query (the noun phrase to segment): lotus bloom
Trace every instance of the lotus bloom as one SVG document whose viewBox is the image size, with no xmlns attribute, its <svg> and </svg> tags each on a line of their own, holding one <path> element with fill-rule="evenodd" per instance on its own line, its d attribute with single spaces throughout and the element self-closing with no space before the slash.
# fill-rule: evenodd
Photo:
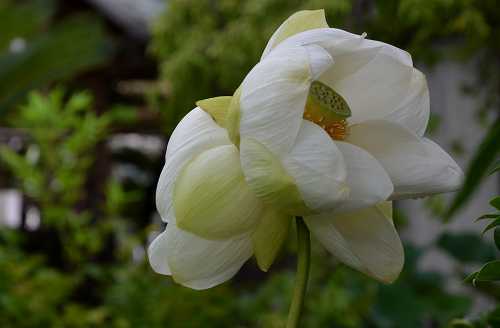
<svg viewBox="0 0 500 328">
<path fill-rule="evenodd" d="M 151 244 L 149 250 L 150 263 L 156 272 L 172 276 L 177 283 L 196 289 L 209 288 L 230 279 L 251 256 L 255 255 L 259 267 L 265 271 L 270 267 L 287 235 L 293 216 L 302 216 L 313 236 L 340 261 L 383 282 L 392 282 L 400 273 L 404 260 L 403 248 L 392 221 L 392 200 L 418 197 L 457 190 L 464 175 L 453 159 L 435 143 L 423 136 L 429 119 L 429 95 L 425 77 L 415 68 L 408 53 L 390 45 L 327 26 L 323 10 L 298 12 L 286 20 L 271 37 L 259 62 L 248 74 L 232 97 L 220 97 L 203 100 L 177 126 L 168 143 L 165 165 L 159 180 L 156 198 L 158 210 L 168 227 Z"/>
</svg>

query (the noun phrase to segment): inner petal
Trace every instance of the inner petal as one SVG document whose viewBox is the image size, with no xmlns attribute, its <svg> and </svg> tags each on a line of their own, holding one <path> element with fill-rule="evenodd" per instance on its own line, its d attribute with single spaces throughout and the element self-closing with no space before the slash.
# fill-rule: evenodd
<svg viewBox="0 0 500 328">
<path fill-rule="evenodd" d="M 307 100 L 303 117 L 308 120 L 318 125 L 326 131 L 333 139 L 340 140 L 344 140 L 346 137 L 348 132 L 347 127 L 347 118 L 351 116 L 351 111 L 347 103 L 344 98 L 330 87 L 319 81 L 313 81 L 310 88 Z"/>
</svg>

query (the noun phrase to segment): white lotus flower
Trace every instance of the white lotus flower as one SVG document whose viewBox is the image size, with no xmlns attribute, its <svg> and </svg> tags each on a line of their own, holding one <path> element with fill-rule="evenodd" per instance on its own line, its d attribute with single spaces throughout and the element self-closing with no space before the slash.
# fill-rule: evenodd
<svg viewBox="0 0 500 328">
<path fill-rule="evenodd" d="M 151 244 L 149 250 L 150 263 L 156 272 L 172 276 L 179 283 L 195 289 L 209 288 L 230 279 L 251 256 L 255 255 L 261 269 L 268 270 L 286 237 L 293 216 L 302 216 L 313 235 L 340 261 L 383 282 L 391 282 L 400 274 L 404 259 L 402 246 L 392 221 L 392 200 L 457 190 L 464 175 L 453 159 L 435 143 L 423 137 L 429 117 L 429 94 L 424 75 L 414 68 L 409 54 L 392 46 L 327 26 L 323 10 L 298 12 L 285 21 L 272 36 L 259 63 L 250 71 L 233 97 L 218 97 L 201 101 L 179 124 L 170 138 L 166 154 L 166 161 L 158 185 L 156 201 L 158 210 L 168 227 Z"/>
</svg>

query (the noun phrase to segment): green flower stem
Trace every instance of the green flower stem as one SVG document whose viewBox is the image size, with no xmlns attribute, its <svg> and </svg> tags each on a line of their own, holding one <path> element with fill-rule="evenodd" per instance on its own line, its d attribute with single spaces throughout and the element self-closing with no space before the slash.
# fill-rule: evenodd
<svg viewBox="0 0 500 328">
<path fill-rule="evenodd" d="M 303 217 L 296 217 L 297 236 L 298 246 L 298 252 L 297 269 L 294 292 L 291 305 L 289 311 L 286 328 L 297 328 L 299 325 L 302 309 L 303 308 L 309 273 L 310 263 L 310 233 L 302 218 Z"/>
</svg>

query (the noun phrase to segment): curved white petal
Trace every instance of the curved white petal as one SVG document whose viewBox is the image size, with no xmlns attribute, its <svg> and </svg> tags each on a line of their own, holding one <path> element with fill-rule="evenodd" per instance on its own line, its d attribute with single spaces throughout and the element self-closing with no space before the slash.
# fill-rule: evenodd
<svg viewBox="0 0 500 328">
<path fill-rule="evenodd" d="M 353 73 L 340 80 L 335 81 L 331 81 L 330 76 L 326 75 L 322 76 L 320 80 L 331 87 L 343 97 L 347 102 L 352 112 L 352 117 L 348 118 L 351 123 L 357 123 L 372 119 L 378 119 L 394 111 L 397 106 L 402 103 L 408 93 L 413 74 L 413 67 L 402 63 L 399 59 L 384 54 L 385 48 L 381 48 L 376 55 L 366 64 Z"/>
<path fill-rule="evenodd" d="M 267 44 L 262 56 L 263 59 L 273 48 L 286 39 L 296 34 L 307 30 L 319 28 L 328 27 L 326 20 L 324 9 L 319 10 L 305 10 L 297 12 L 292 15 L 280 25 L 278 29 L 274 32 Z"/>
<path fill-rule="evenodd" d="M 305 120 L 303 121 L 295 142 L 289 153 L 282 157 L 282 162 L 285 169 L 294 179 L 302 198 L 307 206 L 314 211 L 322 211 L 331 209 L 338 205 L 339 202 L 347 198 L 349 191 L 346 185 L 346 169 L 344 160 L 342 154 L 327 133 L 321 128 L 315 124 Z"/>
<path fill-rule="evenodd" d="M 148 256 L 149 262 L 151 266 L 154 271 L 160 274 L 167 275 L 171 275 L 171 271 L 168 264 L 167 257 L 167 247 L 166 230 L 157 236 L 151 243 L 148 248 Z"/>
<path fill-rule="evenodd" d="M 385 115 L 382 119 L 397 123 L 405 127 L 414 133 L 419 136 L 423 136 L 426 130 L 430 114 L 430 106 L 429 91 L 424 74 L 414 68 L 407 96 L 394 111 Z"/>
<path fill-rule="evenodd" d="M 168 263 L 171 270 L 172 276 L 176 282 L 185 286 L 198 290 L 210 288 L 220 284 L 233 277 L 252 254 L 252 243 L 251 238 L 248 234 L 242 235 L 226 240 L 207 240 L 184 231 L 178 228 L 173 224 L 168 224 L 165 231 L 162 235 L 162 244 L 167 254 Z"/>
<path fill-rule="evenodd" d="M 309 45 L 314 44 L 326 49 L 335 62 L 322 76 L 322 81 L 332 85 L 336 82 L 341 80 L 356 72 L 365 65 L 377 56 L 387 56 L 392 58 L 404 65 L 411 67 L 413 65 L 411 57 L 408 52 L 388 44 L 378 41 L 366 39 L 364 35 L 358 35 L 338 29 L 330 28 L 318 28 L 320 29 L 309 30 L 295 35 L 287 39 L 278 46 L 278 48 L 302 45 Z"/>
<path fill-rule="evenodd" d="M 230 144 L 212 148 L 198 155 L 183 168 L 176 180 L 173 196 L 176 220 L 176 225 L 180 228 L 208 239 L 224 239 L 247 232 L 255 228 L 261 216 L 262 204 L 246 183 L 241 167 L 239 152 L 235 145 Z"/>
<path fill-rule="evenodd" d="M 222 145 L 230 144 L 226 130 L 217 125 L 209 115 L 198 107 L 188 113 L 177 126 L 171 136 L 167 147 L 165 164 L 162 170 L 158 183 L 156 193 L 156 204 L 163 221 L 167 222 L 169 217 L 174 217 L 172 203 L 172 193 L 175 180 L 181 170 L 188 161 L 201 152 L 210 148 Z"/>
<path fill-rule="evenodd" d="M 344 142 L 337 141 L 336 144 L 343 156 L 347 170 L 347 176 L 346 183 L 350 191 L 348 199 L 342 202 L 340 206 L 335 209 L 335 213 L 346 212 L 372 206 L 388 199 L 393 192 L 393 186 L 390 178 L 379 162 L 370 154 L 366 151 L 354 145 Z"/>
<path fill-rule="evenodd" d="M 415 77 L 413 82 L 413 65 L 411 57 L 407 52 L 385 43 L 366 39 L 362 36 L 335 29 L 322 28 L 306 31 L 295 35 L 282 42 L 276 49 L 300 45 L 317 45 L 328 51 L 334 62 L 318 79 L 332 88 L 345 98 L 352 111 L 351 123 L 356 123 L 371 119 L 380 119 L 402 106 L 418 82 Z"/>
<path fill-rule="evenodd" d="M 306 217 L 305 221 L 313 234 L 323 245 L 326 249 L 342 262 L 373 277 L 378 280 L 387 283 L 393 282 L 398 276 L 404 264 L 404 252 L 400 239 L 386 210 L 385 204 L 379 205 L 346 214 L 324 214 Z"/>
<path fill-rule="evenodd" d="M 434 142 L 424 138 L 420 138 L 400 125 L 386 121 L 370 121 L 350 126 L 350 133 L 346 141 L 354 144 L 370 152 L 382 165 L 391 178 L 394 186 L 394 192 L 391 199 L 420 197 L 436 193 L 455 191 L 460 187 L 463 177 L 463 172 L 454 160 Z"/>
<path fill-rule="evenodd" d="M 264 145 L 277 155 L 284 154 L 292 147 L 301 124 L 303 113 L 311 82 L 318 78 L 320 74 L 332 64 L 331 58 L 327 52 L 319 46 L 312 45 L 275 49 L 266 58 L 255 66 L 246 77 L 241 86 L 240 109 L 240 138 L 248 138 L 256 140 Z"/>
</svg>

